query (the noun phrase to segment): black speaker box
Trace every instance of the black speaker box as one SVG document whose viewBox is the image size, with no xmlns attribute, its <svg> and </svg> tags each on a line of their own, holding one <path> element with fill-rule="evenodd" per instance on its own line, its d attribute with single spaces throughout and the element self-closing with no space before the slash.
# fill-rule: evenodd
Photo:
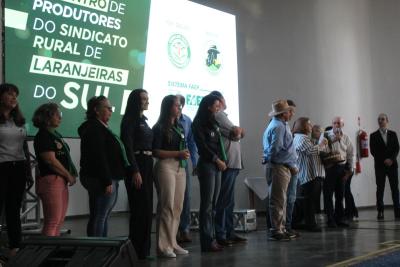
<svg viewBox="0 0 400 267">
<path fill-rule="evenodd" d="M 60 266 L 77 267 L 81 266 L 90 267 L 111 267 L 134 266 L 137 259 L 133 246 L 128 238 L 102 238 L 46 237 L 33 237 L 26 240 L 22 243 L 22 248 L 15 257 L 11 260 L 7 266 L 16 267 L 62 267 Z"/>
</svg>

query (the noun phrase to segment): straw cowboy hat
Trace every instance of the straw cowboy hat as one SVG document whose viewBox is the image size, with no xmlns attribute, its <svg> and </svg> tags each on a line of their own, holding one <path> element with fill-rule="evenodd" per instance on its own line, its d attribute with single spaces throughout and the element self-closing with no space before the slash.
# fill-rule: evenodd
<svg viewBox="0 0 400 267">
<path fill-rule="evenodd" d="M 293 107 L 289 106 L 286 100 L 277 100 L 272 103 L 272 110 L 269 114 L 270 117 L 278 115 L 293 109 Z"/>
</svg>

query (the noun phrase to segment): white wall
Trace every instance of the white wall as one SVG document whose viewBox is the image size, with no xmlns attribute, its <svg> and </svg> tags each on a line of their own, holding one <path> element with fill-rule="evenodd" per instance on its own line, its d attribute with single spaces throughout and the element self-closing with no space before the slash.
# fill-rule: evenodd
<svg viewBox="0 0 400 267">
<path fill-rule="evenodd" d="M 361 116 L 362 125 L 369 133 L 376 129 L 376 119 L 379 112 L 388 113 L 392 129 L 400 131 L 400 117 L 397 117 L 400 79 L 400 54 L 397 50 L 400 46 L 400 0 L 300 0 L 254 0 L 242 1 L 222 0 L 194 1 L 237 15 L 240 116 L 242 126 L 248 131 L 242 144 L 245 168 L 238 178 L 236 192 L 236 203 L 238 208 L 248 208 L 247 190 L 243 184 L 245 176 L 263 176 L 263 171 L 260 161 L 262 153 L 261 140 L 273 99 L 288 98 L 294 100 L 297 105 L 296 117 L 308 116 L 315 122 L 324 126 L 329 125 L 333 116 L 342 115 L 345 121 L 345 131 L 355 140 L 357 117 Z M 357 206 L 375 206 L 375 183 L 372 158 L 362 159 L 362 174 L 353 177 L 352 189 Z M 87 194 L 78 184 L 71 189 L 69 215 L 87 213 Z M 199 190 L 197 178 L 193 178 L 193 208 L 199 208 Z M 79 140 L 69 140 L 75 162 L 79 162 Z M 126 198 L 123 185 L 121 183 L 118 209 L 126 209 Z M 386 203 L 391 204 L 389 189 L 387 184 L 385 199 Z"/>
<path fill-rule="evenodd" d="M 392 129 L 400 131 L 400 119 L 397 115 L 400 79 L 400 54 L 398 50 L 400 43 L 400 2 L 395 0 L 370 1 L 366 0 L 303 0 L 299 1 L 281 0 L 261 0 L 239 1 L 221 0 L 205 1 L 198 0 L 197 2 L 237 15 L 240 110 L 240 118 L 243 127 L 247 129 L 247 135 L 242 145 L 246 169 L 242 171 L 237 183 L 236 196 L 237 207 L 248 207 L 247 192 L 242 182 L 245 176 L 263 176 L 263 170 L 260 164 L 260 158 L 262 153 L 261 140 L 272 101 L 278 98 L 292 98 L 298 106 L 296 116 L 309 116 L 316 124 L 329 125 L 333 116 L 342 115 L 345 121 L 345 131 L 355 140 L 355 133 L 357 129 L 357 116 L 361 116 L 362 125 L 369 133 L 377 128 L 376 121 L 378 113 L 383 112 L 388 113 Z M 362 174 L 353 177 L 352 189 L 357 206 L 375 205 L 375 182 L 372 158 L 362 159 Z M 390 191 L 386 189 L 385 202 L 391 204 Z"/>
</svg>

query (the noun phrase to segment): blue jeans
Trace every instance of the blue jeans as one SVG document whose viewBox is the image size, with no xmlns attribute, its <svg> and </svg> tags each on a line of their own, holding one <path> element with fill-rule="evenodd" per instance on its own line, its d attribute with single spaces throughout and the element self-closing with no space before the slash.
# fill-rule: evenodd
<svg viewBox="0 0 400 267">
<path fill-rule="evenodd" d="M 179 231 L 184 232 L 189 232 L 190 230 L 190 226 L 191 220 L 190 222 L 191 216 L 190 212 L 191 192 L 191 177 L 188 166 L 187 165 L 185 169 L 186 175 L 186 185 L 184 199 L 182 211 L 180 218 Z"/>
<path fill-rule="evenodd" d="M 221 172 L 217 168 L 216 164 L 212 162 L 203 162 L 201 156 L 198 165 L 198 174 L 200 189 L 200 202 L 199 223 L 200 237 L 201 249 L 205 250 L 209 249 L 211 245 L 214 240 L 214 212 L 216 203 L 220 189 L 221 181 Z"/>
<path fill-rule="evenodd" d="M 89 205 L 90 213 L 89 220 L 87 226 L 87 235 L 95 237 L 107 237 L 108 227 L 108 219 L 112 210 L 116 203 L 118 195 L 118 180 L 112 180 L 112 184 L 113 190 L 110 195 L 102 194 L 97 194 L 89 191 Z"/>
<path fill-rule="evenodd" d="M 298 180 L 297 175 L 292 175 L 287 189 L 287 198 L 286 217 L 286 222 L 285 227 L 288 231 L 289 230 L 292 228 L 292 217 L 294 206 L 296 199 L 297 186 L 297 182 Z"/>
<path fill-rule="evenodd" d="M 239 173 L 239 169 L 229 168 L 222 172 L 221 181 L 221 186 L 219 195 L 216 206 L 215 224 L 216 240 L 230 239 L 234 236 L 233 213 L 234 208 L 235 204 L 234 199 L 234 193 L 236 177 L 237 177 Z"/>
</svg>

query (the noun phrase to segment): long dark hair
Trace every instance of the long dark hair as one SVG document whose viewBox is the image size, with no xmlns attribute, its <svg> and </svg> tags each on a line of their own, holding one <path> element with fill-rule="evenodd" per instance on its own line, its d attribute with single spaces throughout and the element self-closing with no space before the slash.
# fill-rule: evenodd
<svg viewBox="0 0 400 267">
<path fill-rule="evenodd" d="M 147 91 L 143 89 L 139 88 L 132 91 L 128 97 L 126 109 L 122 119 L 122 123 L 128 123 L 138 121 L 140 117 L 141 109 L 141 93 L 147 93 Z"/>
<path fill-rule="evenodd" d="M 20 109 L 18 104 L 11 110 L 10 115 L 12 119 L 13 119 L 15 124 L 19 127 L 23 126 L 24 125 L 26 121 Z M 4 94 L 11 91 L 16 93 L 17 97 L 19 94 L 19 90 L 16 85 L 7 83 L 4 83 L 0 85 L 0 100 Z M 0 112 L 0 123 L 5 123 L 6 119 L 3 114 L 4 113 Z M 3 108 L 1 101 L 0 104 L 0 110 L 4 109 Z"/>
<path fill-rule="evenodd" d="M 98 109 L 102 102 L 102 101 L 107 100 L 107 97 L 106 97 L 102 95 L 100 96 L 95 96 L 89 99 L 88 104 L 87 102 L 86 120 L 88 120 L 95 119 L 97 115 L 96 110 L 97 109 Z"/>
<path fill-rule="evenodd" d="M 208 123 L 214 123 L 215 119 L 214 115 L 209 109 L 215 102 L 220 100 L 219 97 L 213 94 L 209 94 L 202 98 L 201 102 L 200 103 L 195 117 L 193 121 L 195 124 L 195 122 L 201 125 L 204 125 Z"/>
<path fill-rule="evenodd" d="M 173 126 L 177 124 L 177 118 L 172 125 L 171 120 L 171 111 L 174 104 L 177 99 L 177 96 L 173 95 L 168 95 L 163 98 L 161 105 L 160 114 L 158 119 L 157 124 L 159 124 L 162 130 L 163 135 L 168 139 L 166 140 L 171 140 L 171 131 L 170 131 Z"/>
</svg>

